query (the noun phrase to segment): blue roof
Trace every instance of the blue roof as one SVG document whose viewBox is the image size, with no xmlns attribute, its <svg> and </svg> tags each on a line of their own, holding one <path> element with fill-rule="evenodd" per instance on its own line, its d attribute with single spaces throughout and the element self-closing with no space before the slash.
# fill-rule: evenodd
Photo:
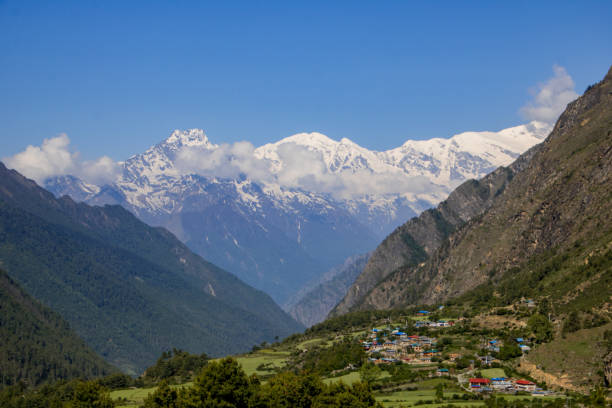
<svg viewBox="0 0 612 408">
<path fill-rule="evenodd" d="M 429 312 L 425 310 L 421 310 L 417 313 L 425 313 L 423 314 L 429 313 Z"/>
<path fill-rule="evenodd" d="M 523 342 L 524 340 L 524 339 L 520 337 L 515 339 L 517 342 Z"/>
<path fill-rule="evenodd" d="M 497 378 L 493 378 L 490 380 L 495 381 L 505 381 L 505 378 L 503 377 L 495 377 Z"/>
<path fill-rule="evenodd" d="M 449 370 L 445 368 L 440 368 L 442 369 L 438 369 L 438 371 L 443 372 L 448 372 Z"/>
</svg>

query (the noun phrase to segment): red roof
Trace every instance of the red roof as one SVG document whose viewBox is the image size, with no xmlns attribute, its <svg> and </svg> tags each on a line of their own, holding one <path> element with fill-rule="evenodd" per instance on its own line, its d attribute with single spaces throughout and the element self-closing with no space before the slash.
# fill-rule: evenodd
<svg viewBox="0 0 612 408">
<path fill-rule="evenodd" d="M 489 384 L 490 382 L 490 380 L 485 378 L 470 378 L 469 382 L 472 384 Z"/>
<path fill-rule="evenodd" d="M 516 384 L 523 385 L 535 385 L 534 383 L 526 380 L 518 380 L 517 379 Z"/>
</svg>

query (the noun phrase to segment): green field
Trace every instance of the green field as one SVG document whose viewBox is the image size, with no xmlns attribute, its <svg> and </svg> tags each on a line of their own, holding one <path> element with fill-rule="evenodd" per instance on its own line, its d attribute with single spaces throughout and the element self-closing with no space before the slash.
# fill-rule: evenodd
<svg viewBox="0 0 612 408">
<path fill-rule="evenodd" d="M 360 376 L 358 371 L 354 371 L 343 376 L 328 378 L 324 378 L 323 381 L 329 384 L 329 383 L 342 381 L 346 384 L 351 385 L 356 382 L 360 381 Z M 382 371 L 379 379 L 385 378 L 390 376 L 388 372 Z"/>
<path fill-rule="evenodd" d="M 428 404 L 420 404 L 417 406 L 431 408 L 445 406 L 448 404 L 452 404 L 458 407 L 470 407 L 485 406 L 484 401 L 464 400 L 460 400 L 450 401 L 454 395 L 462 395 L 467 393 L 461 391 L 449 392 L 445 391 L 444 396 L 447 400 L 440 403 L 434 403 L 435 399 L 435 390 L 431 389 L 426 390 L 404 391 L 399 391 L 389 394 L 380 394 L 375 396 L 376 400 L 381 403 L 386 408 L 394 408 L 415 406 L 418 401 L 432 401 Z M 553 400 L 557 397 L 545 396 L 547 397 L 532 397 L 508 395 L 503 395 L 502 397 L 509 401 L 523 400 L 527 401 L 544 399 L 549 400 Z"/>
<path fill-rule="evenodd" d="M 485 369 L 481 370 L 481 372 L 484 378 L 489 378 L 489 379 L 493 378 L 506 377 L 504 370 L 500 368 L 492 368 L 490 369 Z"/>
<path fill-rule="evenodd" d="M 130 389 L 113 391 L 110 393 L 112 400 L 124 399 L 128 402 L 121 402 L 118 406 L 119 408 L 124 407 L 132 407 L 141 405 L 146 397 L 151 393 L 155 391 L 157 387 L 150 388 L 146 388 Z"/>
<path fill-rule="evenodd" d="M 305 350 L 311 347 L 316 346 L 325 346 L 329 345 L 326 339 L 320 338 L 315 338 L 307 340 L 306 340 L 300 343 L 295 347 L 300 350 Z"/>
<path fill-rule="evenodd" d="M 247 375 L 249 376 L 253 374 L 264 377 L 275 373 L 274 369 L 284 367 L 290 354 L 289 352 L 282 351 L 262 350 L 252 354 L 234 357 L 236 361 L 240 364 Z M 262 369 L 262 365 L 266 366 L 267 369 Z"/>
<path fill-rule="evenodd" d="M 399 391 L 389 394 L 376 395 L 375 399 L 386 407 L 414 406 L 417 401 L 435 401 L 435 390 L 431 389 L 420 389 L 422 390 L 406 391 Z M 481 402 L 473 401 L 463 401 L 463 400 L 456 403 L 460 406 L 472 406 L 485 405 Z M 444 397 L 449 399 L 453 398 L 453 394 L 460 395 L 465 394 L 461 392 L 457 391 L 455 392 L 444 392 Z M 431 403 L 433 404 L 419 405 L 420 406 L 431 407 L 439 405 Z M 445 401 L 442 405 L 450 403 Z"/>
</svg>

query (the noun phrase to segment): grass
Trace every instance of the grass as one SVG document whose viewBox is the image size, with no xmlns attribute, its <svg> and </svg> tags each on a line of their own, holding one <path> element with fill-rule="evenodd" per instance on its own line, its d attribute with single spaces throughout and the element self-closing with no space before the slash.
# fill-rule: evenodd
<svg viewBox="0 0 612 408">
<path fill-rule="evenodd" d="M 269 350 L 261 350 L 255 353 L 247 355 L 234 357 L 236 361 L 240 364 L 247 375 L 249 376 L 253 374 L 264 377 L 274 373 L 274 370 L 262 370 L 257 368 L 264 364 L 271 369 L 284 367 L 286 365 L 289 354 L 288 352 L 275 351 Z"/>
<path fill-rule="evenodd" d="M 434 403 L 435 399 L 435 390 L 431 389 L 421 389 L 412 391 L 398 391 L 388 394 L 380 394 L 375 396 L 376 400 L 382 404 L 385 408 L 413 407 L 419 401 L 433 401 L 429 404 L 420 404 L 419 407 L 425 407 L 430 408 L 446 406 L 448 404 L 456 405 L 458 407 L 470 407 L 485 406 L 484 401 L 464 400 L 459 400 L 451 401 L 454 395 L 462 395 L 467 393 L 459 391 L 445 391 L 444 396 L 447 400 L 440 403 Z M 549 396 L 537 397 L 506 395 L 500 396 L 508 401 L 527 400 L 553 400 L 558 397 Z"/>
<path fill-rule="evenodd" d="M 384 394 L 376 395 L 375 397 L 378 402 L 382 403 L 384 407 L 399 407 L 414 406 L 419 401 L 435 401 L 435 390 L 431 389 L 418 389 L 420 390 L 408 391 L 397 391 L 390 394 Z M 462 400 L 456 403 L 460 406 L 480 406 L 485 405 L 480 401 L 466 401 Z M 458 392 L 444 392 L 444 397 L 448 399 L 452 399 L 453 395 L 461 395 L 465 393 L 457 391 Z M 418 406 L 429 407 L 442 406 L 448 404 L 450 401 L 445 401 L 440 404 L 430 404 L 420 405 Z"/>
<path fill-rule="evenodd" d="M 564 339 L 561 335 L 549 343 L 539 345 L 527 355 L 527 360 L 537 365 L 544 371 L 559 377 L 565 376 L 576 386 L 582 387 L 586 390 L 603 381 L 601 374 L 601 361 L 606 352 L 605 348 L 602 344 L 603 332 L 612 328 L 612 322 L 597 328 L 585 329 L 572 333 L 568 333 Z"/>
<path fill-rule="evenodd" d="M 125 399 L 126 402 L 122 402 L 115 408 L 131 408 L 143 405 L 144 400 L 149 394 L 154 392 L 158 387 L 151 387 L 149 388 L 134 388 L 121 390 L 111 391 L 110 395 L 112 399 L 116 401 L 121 398 L 123 400 Z M 186 384 L 171 386 L 176 388 L 185 386 L 190 387 L 193 383 L 184 383 Z"/>
<path fill-rule="evenodd" d="M 351 385 L 356 382 L 360 381 L 360 375 L 358 371 L 354 371 L 349 373 L 342 376 L 337 377 L 325 378 L 322 380 L 327 384 L 341 381 L 346 384 Z M 378 379 L 386 378 L 390 376 L 389 372 L 383 371 Z"/>
<path fill-rule="evenodd" d="M 360 381 L 360 376 L 358 371 L 355 371 L 339 377 L 327 378 L 323 379 L 324 382 L 328 384 L 330 383 L 339 382 L 341 381 L 346 384 L 351 385 L 356 382 Z M 387 375 L 388 377 L 388 372 Z"/>
<path fill-rule="evenodd" d="M 481 372 L 484 378 L 489 378 L 489 379 L 493 378 L 506 377 L 504 370 L 500 368 L 491 368 L 489 369 L 485 369 L 481 370 Z"/>
<path fill-rule="evenodd" d="M 327 346 L 327 341 L 323 338 L 314 338 L 312 339 L 306 340 L 300 343 L 296 346 L 296 348 L 301 350 L 305 350 L 312 346 Z"/>
</svg>

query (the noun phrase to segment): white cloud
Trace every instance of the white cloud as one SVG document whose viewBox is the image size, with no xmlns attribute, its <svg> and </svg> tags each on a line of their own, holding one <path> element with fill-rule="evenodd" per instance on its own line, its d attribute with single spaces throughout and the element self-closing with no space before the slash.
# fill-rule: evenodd
<svg viewBox="0 0 612 408">
<path fill-rule="evenodd" d="M 6 157 L 2 159 L 6 166 L 14 169 L 42 185 L 47 178 L 57 176 L 69 174 L 80 178 L 87 182 L 97 184 L 105 184 L 115 179 L 119 172 L 119 165 L 106 155 L 91 161 L 81 161 L 79 153 L 70 151 L 70 140 L 66 134 L 61 134 L 56 137 L 44 140 L 41 146 L 35 146 L 29 145 L 25 150 L 10 157 Z"/>
<path fill-rule="evenodd" d="M 177 152 L 176 158 L 174 164 L 178 171 L 182 174 L 197 174 L 210 177 L 229 178 L 235 178 L 242 174 L 248 175 L 250 179 L 263 181 L 264 180 L 269 180 L 271 176 L 266 164 L 261 160 L 254 156 L 254 146 L 249 142 L 244 141 L 231 144 L 222 144 L 212 149 L 204 147 L 184 147 Z"/>
<path fill-rule="evenodd" d="M 278 158 L 282 165 L 279 169 L 266 159 L 259 158 L 254 154 L 255 148 L 250 142 L 239 142 L 232 144 L 223 144 L 214 149 L 198 147 L 185 147 L 177 152 L 175 166 L 181 174 L 197 174 L 210 177 L 235 178 L 244 173 L 252 181 L 263 184 L 275 184 L 288 189 L 300 189 L 316 193 L 329 194 L 338 199 L 349 199 L 364 195 L 395 194 L 399 192 L 426 193 L 436 192 L 441 190 L 425 177 L 409 177 L 403 171 L 376 173 L 368 169 L 336 171 L 330 170 L 321 153 L 295 143 L 282 143 L 277 150 Z"/>
<path fill-rule="evenodd" d="M 535 89 L 530 92 L 533 94 L 533 100 L 520 109 L 521 114 L 528 120 L 534 120 L 547 123 L 554 123 L 565 109 L 568 103 L 577 98 L 578 96 L 574 89 L 575 85 L 571 77 L 563 67 L 554 64 L 553 68 L 554 76 L 544 83 L 538 85 Z"/>
</svg>

